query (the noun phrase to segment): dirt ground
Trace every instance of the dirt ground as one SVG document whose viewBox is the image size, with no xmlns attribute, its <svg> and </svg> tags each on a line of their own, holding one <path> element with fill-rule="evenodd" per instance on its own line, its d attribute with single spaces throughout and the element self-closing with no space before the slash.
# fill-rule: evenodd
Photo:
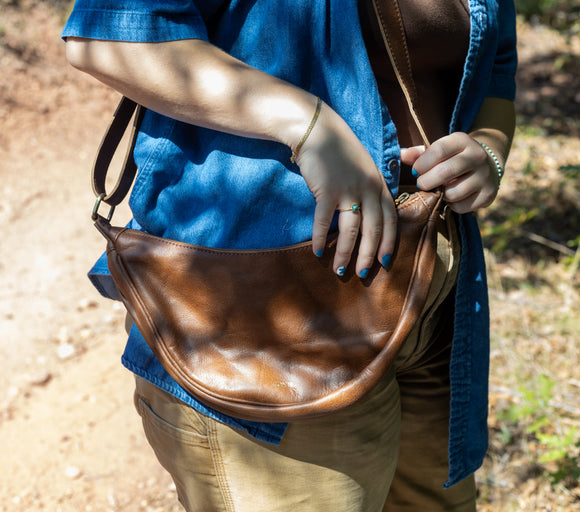
<svg viewBox="0 0 580 512">
<path fill-rule="evenodd" d="M 0 204 L 0 356 L 3 365 L 0 374 L 0 511 L 45 511 L 56 512 L 103 511 L 180 511 L 170 478 L 162 471 L 146 441 L 132 403 L 132 375 L 119 364 L 124 343 L 122 307 L 99 297 L 84 275 L 105 244 L 92 225 L 90 218 L 93 198 L 88 175 L 96 147 L 119 96 L 67 66 L 59 35 L 63 21 L 44 3 L 33 3 L 24 11 L 12 9 L 9 2 L 2 2 L 0 18 L 0 170 L 2 197 Z M 580 510 L 576 508 L 541 508 L 541 510 Z M 122 221 L 125 211 L 116 218 Z"/>
<path fill-rule="evenodd" d="M 100 298 L 84 275 L 104 246 L 90 219 L 93 200 L 89 177 L 94 150 L 113 110 L 117 96 L 69 67 L 64 58 L 64 44 L 59 39 L 62 21 L 41 4 L 22 12 L 2 7 L 0 18 L 0 143 L 0 170 L 2 197 L 0 207 L 0 358 L 3 367 L 0 373 L 0 511 L 170 511 L 175 498 L 170 478 L 160 469 L 142 433 L 138 416 L 132 406 L 132 376 L 119 364 L 123 346 L 123 312 L 117 304 Z"/>
</svg>

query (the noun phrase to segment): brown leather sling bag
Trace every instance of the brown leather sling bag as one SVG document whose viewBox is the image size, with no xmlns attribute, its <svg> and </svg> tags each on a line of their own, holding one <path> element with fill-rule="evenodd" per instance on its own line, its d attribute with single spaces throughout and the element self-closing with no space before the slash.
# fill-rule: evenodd
<svg viewBox="0 0 580 512">
<path fill-rule="evenodd" d="M 388 369 L 424 307 L 433 274 L 436 255 L 436 221 L 442 210 L 442 193 L 419 191 L 397 197 L 398 244 L 387 269 L 376 262 L 364 280 L 355 275 L 351 264 L 344 276 L 338 277 L 332 270 L 335 240 L 331 236 L 322 258 L 314 256 L 310 242 L 265 250 L 225 250 L 198 246 L 153 236 L 143 232 L 110 225 L 113 208 L 121 202 L 131 187 L 136 171 L 132 155 L 136 130 L 143 111 L 140 107 L 133 126 L 134 133 L 118 183 L 108 195 L 105 190 L 105 179 L 112 157 L 137 105 L 124 97 L 101 146 L 93 170 L 94 189 L 98 197 L 93 213 L 96 227 L 106 239 L 109 271 L 133 320 L 158 359 L 170 375 L 192 395 L 213 408 L 236 417 L 262 421 L 288 421 L 331 413 L 354 403 L 372 389 Z M 386 17 L 374 2 L 390 58 L 413 113 L 411 97 L 415 94 L 398 5 L 394 0 Z M 102 201 L 112 207 L 107 219 L 97 212 Z M 385 18 L 395 27 L 385 30 Z"/>
</svg>

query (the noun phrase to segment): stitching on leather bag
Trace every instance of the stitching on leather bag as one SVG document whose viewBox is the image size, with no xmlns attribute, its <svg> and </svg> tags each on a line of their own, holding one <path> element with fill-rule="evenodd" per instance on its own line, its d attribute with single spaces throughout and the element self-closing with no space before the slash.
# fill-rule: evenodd
<svg viewBox="0 0 580 512">
<path fill-rule="evenodd" d="M 271 254 L 285 252 L 302 251 L 311 247 L 313 241 L 309 240 L 295 245 L 272 248 L 260 249 L 229 249 L 215 248 L 197 245 L 156 236 L 143 231 L 139 231 L 139 236 L 146 238 L 153 238 L 168 245 L 171 245 L 191 251 L 204 252 L 213 254 L 236 255 L 248 255 Z M 417 201 L 421 201 L 425 208 L 431 208 L 420 194 L 414 194 L 404 203 L 398 206 L 399 211 L 412 207 Z M 336 243 L 335 234 L 329 236 L 333 238 L 327 244 L 326 248 L 334 246 Z M 115 237 L 115 243 L 123 231 L 124 233 L 128 228 L 123 228 Z"/>
<path fill-rule="evenodd" d="M 428 210 L 429 207 L 425 201 L 422 195 L 418 194 L 415 196 L 418 197 L 418 201 L 419 199 Z"/>
</svg>

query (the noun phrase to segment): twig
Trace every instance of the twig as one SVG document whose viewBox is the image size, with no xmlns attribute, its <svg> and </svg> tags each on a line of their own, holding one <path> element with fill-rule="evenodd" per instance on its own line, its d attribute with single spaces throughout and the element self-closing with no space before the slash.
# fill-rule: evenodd
<svg viewBox="0 0 580 512">
<path fill-rule="evenodd" d="M 572 263 L 571 262 L 569 281 L 571 286 L 572 285 L 573 285 L 574 278 L 580 267 L 580 243 L 576 249 Z"/>
<path fill-rule="evenodd" d="M 576 416 L 580 416 L 580 407 L 575 407 L 562 403 L 552 400 L 550 400 L 547 404 L 555 409 L 559 409 Z M 490 385 L 490 392 L 500 393 L 508 396 L 512 398 L 521 398 L 521 393 L 508 388 L 502 386 L 498 386 Z"/>
<path fill-rule="evenodd" d="M 559 409 L 569 413 L 573 415 L 578 416 L 580 417 L 580 408 L 576 407 L 573 407 L 562 403 L 550 400 L 548 403 L 548 405 L 556 409 Z"/>
<path fill-rule="evenodd" d="M 568 256 L 575 256 L 578 251 L 575 251 L 564 245 L 553 241 L 549 239 L 538 234 L 519 229 L 522 235 L 535 242 L 550 248 Z"/>
</svg>

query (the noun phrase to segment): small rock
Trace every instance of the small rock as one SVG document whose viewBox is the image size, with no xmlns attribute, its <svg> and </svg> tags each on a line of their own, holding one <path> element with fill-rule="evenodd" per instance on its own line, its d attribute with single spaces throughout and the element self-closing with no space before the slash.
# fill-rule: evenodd
<svg viewBox="0 0 580 512">
<path fill-rule="evenodd" d="M 64 360 L 65 360 L 75 355 L 76 351 L 75 347 L 71 344 L 70 343 L 66 343 L 60 345 L 57 350 L 57 355 L 59 359 Z"/>
<path fill-rule="evenodd" d="M 43 386 L 47 384 L 51 381 L 53 376 L 50 372 L 46 371 L 44 371 L 34 375 L 30 376 L 29 379 L 30 384 L 34 386 Z"/>
<path fill-rule="evenodd" d="M 61 327 L 58 333 L 56 338 L 58 342 L 62 345 L 66 344 L 70 341 L 70 337 L 68 329 L 66 326 L 62 326 L 64 327 Z"/>
<path fill-rule="evenodd" d="M 79 331 L 79 338 L 82 340 L 87 340 L 92 337 L 93 337 L 93 331 L 89 328 L 85 328 Z"/>
<path fill-rule="evenodd" d="M 101 322 L 106 325 L 108 326 L 112 326 L 114 324 L 116 320 L 116 316 L 108 314 L 109 315 L 105 315 L 101 318 Z"/>
<path fill-rule="evenodd" d="M 78 467 L 72 466 L 70 466 L 66 468 L 65 473 L 66 476 L 71 479 L 76 479 L 80 477 L 82 472 L 81 471 Z"/>
<path fill-rule="evenodd" d="M 113 491 L 110 491 L 107 496 L 107 500 L 108 502 L 111 507 L 116 507 L 117 505 L 117 500 L 115 496 Z"/>
<path fill-rule="evenodd" d="M 79 301 L 77 310 L 82 311 L 89 309 L 93 309 L 98 307 L 98 303 L 96 300 L 85 298 L 84 298 Z"/>
</svg>

